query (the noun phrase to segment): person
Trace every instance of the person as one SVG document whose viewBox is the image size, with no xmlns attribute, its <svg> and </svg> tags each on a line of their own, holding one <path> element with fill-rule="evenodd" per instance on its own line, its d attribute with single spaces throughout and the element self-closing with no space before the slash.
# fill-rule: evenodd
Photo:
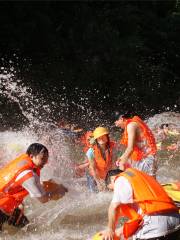
<svg viewBox="0 0 180 240">
<path fill-rule="evenodd" d="M 153 134 L 149 128 L 138 116 L 134 116 L 133 118 L 128 118 L 125 116 L 120 116 L 118 120 L 115 121 L 115 126 L 124 129 L 124 132 L 122 137 L 120 143 L 126 147 L 126 148 L 123 154 L 119 157 L 118 161 L 117 161 L 120 169 L 123 170 L 126 168 L 126 164 L 129 163 L 131 167 L 141 170 L 151 175 L 155 176 L 156 170 L 156 164 L 155 157 L 157 150 L 155 139 L 153 135 Z"/>
<path fill-rule="evenodd" d="M 93 131 L 88 131 L 84 133 L 80 138 L 80 144 L 81 142 L 83 152 L 86 153 L 89 148 L 93 145 L 95 140 L 94 141 L 93 135 Z"/>
<path fill-rule="evenodd" d="M 62 134 L 66 137 L 76 142 L 78 138 L 79 138 L 83 131 L 83 128 L 80 127 L 76 124 L 71 123 L 64 119 L 63 119 L 58 122 L 57 121 L 57 126 L 59 129 L 61 133 Z"/>
<path fill-rule="evenodd" d="M 163 123 L 158 127 L 158 131 L 156 137 L 158 151 L 159 150 L 177 151 L 179 147 L 178 139 L 179 133 L 176 129 L 174 129 L 170 128 L 169 124 L 165 123 Z"/>
<path fill-rule="evenodd" d="M 158 129 L 158 135 L 161 139 L 162 140 L 166 139 L 169 134 L 169 124 L 161 124 Z"/>
<path fill-rule="evenodd" d="M 88 150 L 86 154 L 87 157 L 89 162 L 89 166 L 87 171 L 86 172 L 88 188 L 89 188 L 91 192 L 94 192 L 101 191 L 105 190 L 105 180 L 104 182 L 107 173 L 113 166 L 113 162 L 115 154 L 115 143 L 111 141 L 110 141 L 108 128 L 103 127 L 97 127 L 93 132 L 93 136 L 95 141 L 91 147 Z"/>
<path fill-rule="evenodd" d="M 88 131 L 80 137 L 80 143 L 82 150 L 83 153 L 86 153 L 89 148 L 93 146 L 95 140 L 94 140 L 93 136 L 93 132 L 92 131 Z M 75 164 L 74 169 L 75 167 L 75 177 L 83 177 L 85 174 L 86 170 L 89 166 L 89 162 L 87 158 L 84 161 L 79 164 Z"/>
<path fill-rule="evenodd" d="M 109 189 L 114 190 L 113 197 L 108 210 L 108 226 L 107 230 L 101 231 L 99 234 L 102 240 L 109 240 L 117 239 L 133 237 L 133 240 L 143 240 L 147 239 L 156 240 L 170 240 L 179 239 L 180 235 L 180 216 L 178 212 L 178 209 L 171 198 L 167 194 L 163 188 L 155 179 L 155 178 L 141 171 L 132 168 L 128 168 L 123 172 L 119 169 L 111 170 L 106 177 L 106 183 Z M 127 221 L 119 229 L 115 229 L 120 217 L 126 217 Z"/>
<path fill-rule="evenodd" d="M 33 198 L 38 199 L 41 203 L 45 203 L 56 198 L 57 200 L 57 195 L 63 196 L 67 190 L 67 189 L 62 186 L 51 191 L 46 191 L 43 187 L 40 182 L 40 172 L 48 160 L 48 149 L 43 145 L 39 143 L 32 143 L 28 148 L 26 152 L 10 162 L 0 169 L 0 230 L 2 230 L 2 225 L 6 222 L 10 225 L 21 228 L 28 224 L 29 222 L 27 218 L 23 212 L 23 201 L 25 197 L 29 194 Z M 48 186 L 46 181 L 46 183 L 46 189 Z"/>
</svg>

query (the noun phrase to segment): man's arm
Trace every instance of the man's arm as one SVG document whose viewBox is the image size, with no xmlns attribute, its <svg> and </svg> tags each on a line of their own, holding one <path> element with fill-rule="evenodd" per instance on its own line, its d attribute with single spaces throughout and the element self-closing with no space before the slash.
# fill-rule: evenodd
<svg viewBox="0 0 180 240">
<path fill-rule="evenodd" d="M 120 212 L 120 207 L 124 205 L 123 204 L 133 203 L 133 196 L 132 187 L 131 185 L 125 177 L 121 176 L 116 181 L 114 185 L 114 192 L 112 201 L 109 207 L 108 214 L 108 229 L 99 233 L 101 234 L 103 238 L 101 239 L 106 240 L 113 240 L 113 237 L 116 232 L 116 237 L 117 236 L 120 237 L 120 234 L 121 236 L 123 230 L 123 226 L 119 229 L 116 229 L 116 223 L 117 225 L 119 217 L 121 217 Z"/>
<path fill-rule="evenodd" d="M 40 182 L 40 179 L 38 175 L 34 173 L 32 177 L 26 180 L 22 183 L 22 185 L 29 193 L 30 197 L 34 198 L 41 202 L 41 203 L 45 203 L 49 201 L 57 198 L 57 195 L 59 195 L 63 196 L 65 194 L 66 190 L 65 188 L 63 189 L 64 188 L 55 189 L 54 191 L 50 191 L 46 192 Z"/>
<path fill-rule="evenodd" d="M 119 161 L 119 166 L 121 170 L 124 170 L 124 165 L 128 160 L 130 156 L 133 151 L 133 150 L 135 143 L 137 130 L 138 126 L 137 123 L 133 122 L 131 123 L 129 123 L 127 127 L 128 140 L 128 144 L 126 149 L 125 151 L 119 159 L 120 163 Z"/>
<path fill-rule="evenodd" d="M 101 231 L 102 239 L 103 240 L 113 240 L 113 239 L 115 232 L 116 225 L 117 221 L 118 212 L 117 210 L 120 205 L 120 203 L 116 203 L 112 202 L 111 203 L 108 210 L 108 226 L 107 230 L 106 230 L 102 232 Z"/>
<path fill-rule="evenodd" d="M 120 205 L 120 203 L 116 203 L 112 202 L 111 203 L 108 210 L 108 229 L 112 231 L 114 234 L 117 220 L 117 214 L 118 216 L 117 211 L 117 209 Z"/>
</svg>

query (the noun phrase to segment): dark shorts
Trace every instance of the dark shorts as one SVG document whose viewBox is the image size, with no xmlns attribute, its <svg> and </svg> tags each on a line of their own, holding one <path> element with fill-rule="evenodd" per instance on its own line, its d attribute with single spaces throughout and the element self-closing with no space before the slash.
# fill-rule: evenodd
<svg viewBox="0 0 180 240">
<path fill-rule="evenodd" d="M 149 238 L 148 240 L 180 240 L 180 229 L 176 231 L 165 236 L 158 237 L 154 238 Z M 146 240 L 148 239 L 135 239 L 138 240 Z"/>
<path fill-rule="evenodd" d="M 23 212 L 18 208 L 16 208 L 11 216 L 9 216 L 4 213 L 0 210 L 0 232 L 2 229 L 2 225 L 6 222 L 10 225 L 12 225 L 16 227 L 21 228 L 28 224 L 29 222 L 29 221 L 25 215 L 21 213 Z"/>
</svg>

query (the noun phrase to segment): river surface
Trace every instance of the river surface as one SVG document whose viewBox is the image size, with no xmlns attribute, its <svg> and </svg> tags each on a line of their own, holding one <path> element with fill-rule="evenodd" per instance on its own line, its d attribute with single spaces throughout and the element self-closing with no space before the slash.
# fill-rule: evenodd
<svg viewBox="0 0 180 240">
<path fill-rule="evenodd" d="M 61 239 L 66 240 L 87 240 L 98 231 L 104 229 L 107 223 L 107 210 L 113 194 L 109 192 L 96 194 L 88 192 L 86 185 L 86 180 L 85 176 L 80 178 L 74 177 L 74 164 L 84 161 L 84 155 L 74 136 L 70 135 L 59 128 L 51 121 L 47 121 L 47 115 L 51 108 L 41 100 L 33 96 L 31 91 L 23 85 L 19 86 L 11 75 L 3 75 L 1 78 L 1 89 L 0 93 L 9 100 L 17 103 L 23 115 L 28 119 L 29 125 L 24 126 L 19 130 L 3 129 L 1 126 L 0 143 L 0 166 L 2 166 L 7 162 L 25 151 L 30 144 L 34 142 L 40 142 L 48 147 L 50 154 L 49 162 L 42 171 L 42 180 L 54 179 L 56 182 L 64 184 L 69 190 L 65 197 L 57 201 L 51 201 L 45 204 L 41 204 L 37 201 L 27 197 L 25 201 L 26 205 L 25 211 L 26 215 L 30 221 L 29 225 L 22 229 L 18 230 L 12 227 L 5 225 L 2 233 L 0 239 L 5 240 L 14 240 L 18 239 L 35 240 L 57 240 Z M 162 183 L 171 182 L 179 179 L 180 166 L 179 163 L 179 151 L 158 150 L 158 173 L 157 171 L 158 180 Z M 172 124 L 172 128 L 180 129 L 180 114 L 171 112 L 166 112 L 156 115 L 146 120 L 151 129 L 156 132 L 158 126 L 163 123 L 168 123 Z M 115 130 L 109 125 L 108 127 L 112 129 L 111 137 L 119 136 L 120 133 Z M 40 109 L 46 113 L 45 120 L 39 117 L 44 115 L 40 115 L 38 111 Z M 180 139 L 179 135 L 173 138 L 175 143 Z M 88 129 L 88 124 L 81 127 Z M 167 140 L 166 145 L 173 143 Z"/>
</svg>

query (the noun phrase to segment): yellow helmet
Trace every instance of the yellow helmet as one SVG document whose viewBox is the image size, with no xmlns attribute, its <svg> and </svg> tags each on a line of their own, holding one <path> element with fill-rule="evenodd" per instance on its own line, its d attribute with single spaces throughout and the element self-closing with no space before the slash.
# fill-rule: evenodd
<svg viewBox="0 0 180 240">
<path fill-rule="evenodd" d="M 109 134 L 109 132 L 107 128 L 103 127 L 98 127 L 94 130 L 93 135 L 94 139 L 96 139 L 104 135 Z"/>
</svg>

